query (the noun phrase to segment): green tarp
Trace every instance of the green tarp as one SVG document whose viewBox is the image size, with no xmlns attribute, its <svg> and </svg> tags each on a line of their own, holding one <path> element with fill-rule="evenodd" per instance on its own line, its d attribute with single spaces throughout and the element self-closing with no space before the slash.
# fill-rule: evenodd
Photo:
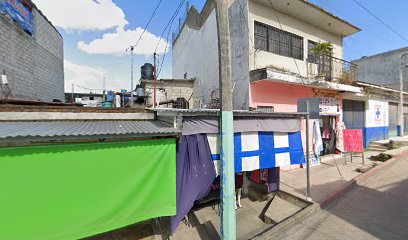
<svg viewBox="0 0 408 240">
<path fill-rule="evenodd" d="M 175 139 L 163 139 L 139 141 L 110 143 L 77 144 L 52 146 L 0 149 L 0 239 L 14 240 L 57 239 L 77 239 L 119 228 L 148 219 L 160 216 L 170 216 L 176 214 L 176 144 Z"/>
</svg>

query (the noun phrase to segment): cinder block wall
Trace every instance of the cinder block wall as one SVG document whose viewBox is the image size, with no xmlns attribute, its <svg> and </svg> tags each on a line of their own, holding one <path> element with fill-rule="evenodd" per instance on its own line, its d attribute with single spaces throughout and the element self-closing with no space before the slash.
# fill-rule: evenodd
<svg viewBox="0 0 408 240">
<path fill-rule="evenodd" d="M 4 15 L 0 14 L 0 75 L 5 71 L 8 79 L 13 98 L 27 100 L 38 100 L 51 101 L 54 99 L 64 100 L 64 81 L 63 58 L 63 38 L 51 24 L 42 15 L 35 7 L 33 11 L 35 27 L 35 32 L 33 36 L 27 33 L 17 24 Z M 0 89 L 0 98 L 5 96 Z"/>
</svg>

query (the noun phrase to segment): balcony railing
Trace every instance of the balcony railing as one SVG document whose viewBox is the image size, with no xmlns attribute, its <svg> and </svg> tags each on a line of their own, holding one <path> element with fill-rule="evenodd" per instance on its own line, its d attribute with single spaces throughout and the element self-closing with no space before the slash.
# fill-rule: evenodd
<svg viewBox="0 0 408 240">
<path fill-rule="evenodd" d="M 307 65 L 308 77 L 319 80 L 323 80 L 331 82 L 335 82 L 343 84 L 353 85 L 354 82 L 357 81 L 357 65 L 347 61 L 328 55 L 321 55 L 314 54 L 309 56 L 307 60 Z"/>
</svg>

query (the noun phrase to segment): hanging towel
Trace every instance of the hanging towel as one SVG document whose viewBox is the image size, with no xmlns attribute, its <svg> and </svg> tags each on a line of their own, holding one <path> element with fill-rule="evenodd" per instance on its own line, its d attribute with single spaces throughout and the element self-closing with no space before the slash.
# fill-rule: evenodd
<svg viewBox="0 0 408 240">
<path fill-rule="evenodd" d="M 295 164 L 305 164 L 305 158 L 303 150 L 301 134 L 300 132 L 289 133 L 273 132 L 246 132 L 244 133 L 234 133 L 234 140 L 235 173 L 260 169 L 265 169 L 269 168 L 287 166 Z M 217 174 L 220 174 L 221 165 L 220 161 L 219 136 L 218 134 L 208 134 L 208 139 L 215 167 L 217 170 Z"/>
<path fill-rule="evenodd" d="M 318 159 L 321 153 L 324 149 L 323 144 L 320 127 L 320 123 L 319 120 L 315 120 L 314 122 L 313 129 L 313 142 L 315 155 L 316 155 Z"/>
<path fill-rule="evenodd" d="M 181 221 L 183 219 L 193 206 L 195 201 L 204 198 L 210 191 L 213 183 L 216 177 L 214 166 L 211 156 L 211 152 L 209 147 L 207 138 L 205 134 L 199 134 L 195 135 L 183 136 L 180 143 L 178 144 L 177 155 L 177 170 L 176 175 L 177 181 L 176 185 L 177 195 L 177 215 L 172 217 L 171 218 L 171 233 L 173 234 L 175 230 Z"/>
<path fill-rule="evenodd" d="M 344 122 L 339 122 L 337 123 L 336 132 L 336 147 L 339 151 L 344 152 L 344 141 L 343 130 L 347 129 Z"/>
</svg>

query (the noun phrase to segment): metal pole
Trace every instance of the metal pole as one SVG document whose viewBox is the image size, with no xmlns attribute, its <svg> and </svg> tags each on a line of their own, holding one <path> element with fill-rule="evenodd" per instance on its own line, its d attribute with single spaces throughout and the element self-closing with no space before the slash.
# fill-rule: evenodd
<svg viewBox="0 0 408 240">
<path fill-rule="evenodd" d="M 75 102 L 74 95 L 74 84 L 72 84 L 72 88 L 71 99 L 71 103 L 74 103 Z"/>
<path fill-rule="evenodd" d="M 106 84 L 105 75 L 103 78 L 103 101 L 106 101 Z"/>
<path fill-rule="evenodd" d="M 399 118 L 400 128 L 400 132 L 399 136 L 404 136 L 404 102 L 403 93 L 404 89 L 403 80 L 403 71 L 407 64 L 408 63 L 404 61 L 404 57 L 408 55 L 408 53 L 403 53 L 401 56 L 400 75 L 400 114 Z"/>
<path fill-rule="evenodd" d="M 153 108 L 156 108 L 156 98 L 157 96 L 156 97 L 157 93 L 156 95 L 157 74 L 156 55 L 157 57 L 156 51 L 154 54 L 154 93 Z"/>
<path fill-rule="evenodd" d="M 221 161 L 222 165 L 221 184 L 221 239 L 236 239 L 236 223 L 235 200 L 235 180 L 234 157 L 233 113 L 232 89 L 231 70 L 230 39 L 228 11 L 230 0 L 216 0 L 216 7 L 217 32 L 218 38 L 219 64 L 219 80 L 221 104 L 220 134 L 221 140 Z"/>
<path fill-rule="evenodd" d="M 132 45 L 130 49 L 131 53 L 131 94 L 130 103 L 130 107 L 133 107 L 134 103 L 134 86 L 133 77 L 134 73 L 133 75 L 134 69 L 134 48 Z"/>
<path fill-rule="evenodd" d="M 307 181 L 307 190 L 306 195 L 309 196 L 310 196 L 310 159 L 309 140 L 309 117 L 310 119 L 309 113 L 310 109 L 309 105 L 309 101 L 307 101 L 306 104 L 306 112 L 307 110 L 306 119 L 306 157 L 306 163 Z"/>
</svg>

